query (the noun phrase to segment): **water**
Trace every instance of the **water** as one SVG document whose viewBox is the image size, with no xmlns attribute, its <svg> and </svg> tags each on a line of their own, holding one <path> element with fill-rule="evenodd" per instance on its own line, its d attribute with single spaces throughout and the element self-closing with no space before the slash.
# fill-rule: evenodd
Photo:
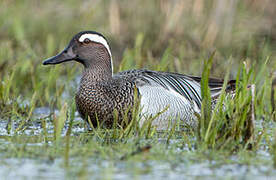
<svg viewBox="0 0 276 180">
<path fill-rule="evenodd" d="M 5 147 L 19 148 L 24 144 L 15 144 L 6 138 L 13 136 L 17 125 L 16 121 L 12 123 L 12 129 L 8 134 L 7 127 L 8 121 L 0 118 L 0 148 L 2 153 L 0 155 L 0 179 L 74 179 L 79 176 L 89 179 L 123 179 L 196 179 L 252 179 L 276 179 L 276 171 L 273 167 L 272 162 L 272 157 L 267 146 L 263 145 L 256 154 L 256 162 L 260 159 L 265 163 L 241 163 L 241 157 L 236 155 L 227 158 L 223 164 L 218 160 L 198 160 L 198 157 L 192 157 L 195 149 L 189 149 L 187 145 L 184 145 L 183 148 L 175 148 L 180 141 L 175 139 L 170 141 L 170 146 L 167 147 L 167 152 L 175 155 L 178 157 L 156 159 L 145 156 L 143 159 L 134 159 L 120 160 L 111 156 L 100 157 L 95 154 L 87 157 L 75 156 L 69 158 L 69 166 L 66 168 L 64 157 L 56 157 L 52 158 L 47 156 L 40 157 L 26 158 L 25 156 L 15 155 L 12 157 L 5 155 Z M 50 109 L 46 107 L 36 108 L 33 116 L 36 120 L 30 122 L 27 129 L 21 134 L 28 137 L 39 136 L 43 131 L 41 125 L 41 119 L 49 117 Z M 26 143 L 25 145 L 29 147 L 40 147 L 45 146 L 45 142 L 36 142 Z M 86 130 L 81 126 L 74 126 L 72 130 L 74 134 L 84 133 Z M 159 144 L 166 144 L 161 138 L 151 151 L 154 155 L 156 153 L 154 149 Z M 53 127 L 51 123 L 47 123 L 47 127 L 48 133 L 53 133 Z M 76 113 L 76 121 L 83 122 Z M 180 154 L 187 151 L 187 155 Z M 62 132 L 64 137 L 65 131 Z M 55 113 L 58 114 L 57 110 Z"/>
<path fill-rule="evenodd" d="M 138 162 L 127 162 L 123 161 L 117 162 L 103 160 L 87 159 L 86 173 L 95 179 L 106 179 L 110 178 L 115 179 L 131 179 L 135 178 L 146 179 L 183 179 L 185 176 L 185 179 L 211 179 L 215 178 L 220 179 L 274 179 L 276 175 L 276 171 L 268 166 L 251 166 L 235 164 L 226 164 L 215 168 L 209 167 L 214 165 L 216 162 L 204 162 L 191 164 L 183 162 L 178 164 L 173 164 L 169 162 L 152 161 Z M 51 162 L 46 160 L 25 159 L 12 158 L 1 160 L 0 171 L 0 176 L 4 179 L 71 179 L 75 179 L 69 174 L 78 174 L 82 167 L 82 165 L 78 162 L 72 162 L 71 168 L 63 168 L 63 159 L 57 159 Z"/>
</svg>

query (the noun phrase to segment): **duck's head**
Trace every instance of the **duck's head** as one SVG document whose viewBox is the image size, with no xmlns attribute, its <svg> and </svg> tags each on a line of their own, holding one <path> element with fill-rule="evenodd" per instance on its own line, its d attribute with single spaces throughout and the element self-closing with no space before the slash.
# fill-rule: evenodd
<svg viewBox="0 0 276 180">
<path fill-rule="evenodd" d="M 111 53 L 110 48 L 107 41 L 103 35 L 97 32 L 93 31 L 82 31 L 75 35 L 65 49 L 57 55 L 47 59 L 43 62 L 43 65 L 47 65 L 51 64 L 51 65 L 74 60 L 81 63 L 87 68 L 88 68 L 94 65 L 98 65 L 99 63 L 110 67 L 112 71 L 112 57 Z"/>
</svg>

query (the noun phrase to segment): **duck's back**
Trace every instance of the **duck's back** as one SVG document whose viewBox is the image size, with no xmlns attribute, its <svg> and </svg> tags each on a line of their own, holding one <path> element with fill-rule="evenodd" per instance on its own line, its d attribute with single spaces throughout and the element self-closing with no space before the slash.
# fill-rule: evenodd
<svg viewBox="0 0 276 180">
<path fill-rule="evenodd" d="M 116 76 L 126 78 L 129 82 L 134 82 L 140 96 L 141 116 L 141 125 L 150 116 L 154 116 L 159 114 L 154 120 L 152 124 L 156 126 L 159 129 L 166 129 L 170 123 L 176 123 L 176 120 L 180 120 L 180 125 L 185 126 L 190 126 L 195 127 L 197 123 L 195 116 L 196 113 L 200 113 L 202 97 L 201 96 L 201 87 L 200 85 L 201 77 L 191 76 L 176 73 L 151 71 L 147 70 L 129 70 L 117 74 Z M 222 89 L 224 81 L 220 79 L 210 78 L 209 81 L 209 85 L 212 99 L 215 102 Z M 233 80 L 228 82 L 226 90 L 228 92 L 232 92 L 235 88 L 235 81 Z"/>
</svg>

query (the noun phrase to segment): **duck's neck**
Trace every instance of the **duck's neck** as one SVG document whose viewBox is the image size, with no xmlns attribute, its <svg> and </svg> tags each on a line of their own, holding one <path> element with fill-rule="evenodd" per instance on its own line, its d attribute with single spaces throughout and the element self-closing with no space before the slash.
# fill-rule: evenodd
<svg viewBox="0 0 276 180">
<path fill-rule="evenodd" d="M 94 63 L 90 65 L 86 65 L 83 72 L 81 81 L 82 85 L 83 83 L 88 84 L 95 82 L 107 81 L 111 79 L 112 77 L 112 64 L 107 62 L 102 61 L 100 62 L 94 62 Z"/>
</svg>

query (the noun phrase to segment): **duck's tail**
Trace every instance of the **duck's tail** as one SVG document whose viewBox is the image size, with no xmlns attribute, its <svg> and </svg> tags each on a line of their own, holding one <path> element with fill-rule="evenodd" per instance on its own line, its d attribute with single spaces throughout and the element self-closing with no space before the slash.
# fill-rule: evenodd
<svg viewBox="0 0 276 180">
<path fill-rule="evenodd" d="M 218 97 L 221 93 L 221 92 L 223 85 L 224 81 L 223 79 L 209 78 L 208 84 L 211 92 L 211 95 L 213 99 L 218 98 Z M 235 93 L 236 85 L 236 80 L 229 80 L 227 83 L 225 91 L 226 91 L 226 93 L 234 94 Z M 195 81 L 200 82 L 202 78 L 201 77 L 191 76 L 189 77 L 195 80 Z"/>
</svg>

